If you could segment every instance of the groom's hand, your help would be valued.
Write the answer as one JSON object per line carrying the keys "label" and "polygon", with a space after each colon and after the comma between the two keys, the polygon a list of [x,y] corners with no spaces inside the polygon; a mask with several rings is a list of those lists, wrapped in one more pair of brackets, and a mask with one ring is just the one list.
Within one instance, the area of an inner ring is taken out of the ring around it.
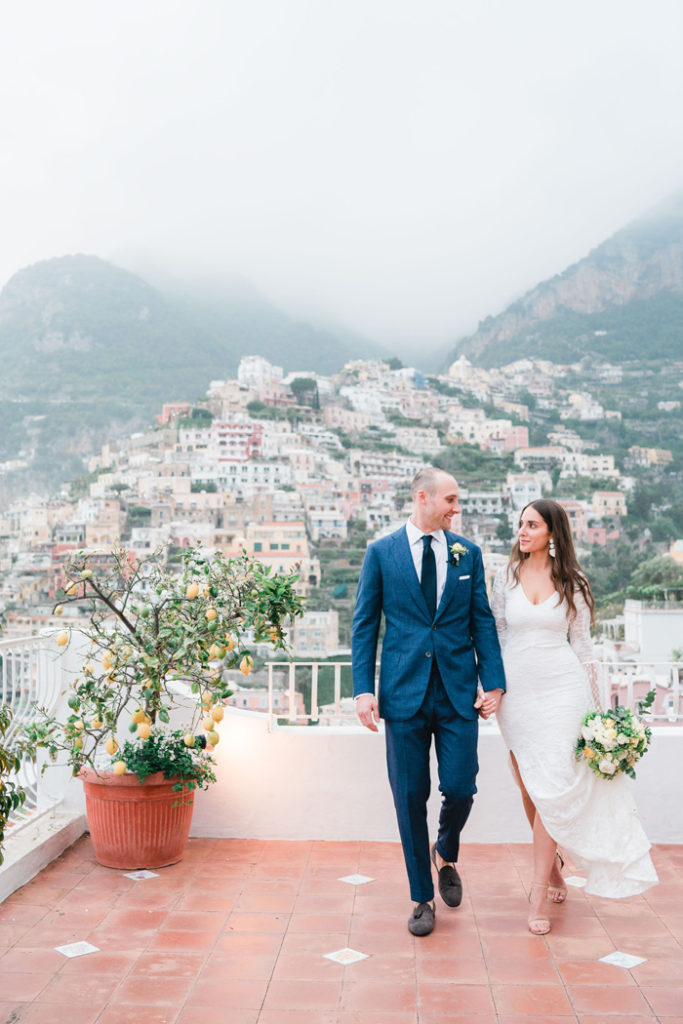
{"label": "groom's hand", "polygon": [[377,700],[374,694],[360,694],[356,700],[356,710],[358,718],[362,725],[374,732],[378,732],[379,713]]}
{"label": "groom's hand", "polygon": [[474,704],[475,709],[477,709],[479,716],[485,720],[495,714],[498,708],[503,691],[499,689],[488,691],[479,691]]}

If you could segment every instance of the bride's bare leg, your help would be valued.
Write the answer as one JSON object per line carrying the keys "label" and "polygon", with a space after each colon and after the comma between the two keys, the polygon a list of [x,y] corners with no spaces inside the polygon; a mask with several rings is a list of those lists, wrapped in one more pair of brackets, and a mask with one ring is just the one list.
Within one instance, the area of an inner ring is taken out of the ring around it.
{"label": "bride's bare leg", "polygon": [[[510,751],[510,756],[515,780],[521,793],[525,813],[533,832],[537,814],[535,806],[524,785],[514,753]],[[566,889],[557,858],[553,856],[551,869],[547,881],[554,893],[553,902],[563,902],[566,896]],[[534,874],[534,878],[539,877]],[[554,850],[557,851],[557,845]]]}
{"label": "bride's bare leg", "polygon": [[513,776],[520,790],[522,798],[524,810],[530,825],[533,831],[534,826],[534,822],[536,815],[536,809],[524,786],[514,753],[510,752],[510,757],[513,770]]}

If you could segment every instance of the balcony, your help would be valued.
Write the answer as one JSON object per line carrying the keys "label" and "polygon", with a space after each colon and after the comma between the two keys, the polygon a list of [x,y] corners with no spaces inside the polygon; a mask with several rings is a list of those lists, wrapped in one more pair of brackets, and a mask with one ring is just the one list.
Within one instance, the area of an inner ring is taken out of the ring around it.
{"label": "balcony", "polygon": [[[613,678],[609,666],[601,669],[603,686],[618,687],[621,702],[636,698],[643,680],[657,677],[670,695],[658,713],[651,750],[639,768],[634,790],[662,884],[642,896],[624,901],[599,900],[572,886],[566,905],[551,908],[552,932],[541,939],[526,932],[526,887],[532,871],[529,834],[495,723],[481,728],[479,789],[460,858],[466,899],[456,912],[437,905],[437,927],[431,936],[417,941],[406,930],[409,900],[384,763],[383,739],[355,726],[344,710],[347,664],[308,666],[311,698],[306,709],[318,726],[290,725],[274,714],[229,710],[222,724],[216,787],[198,795],[189,847],[183,862],[139,881],[95,864],[86,834],[80,785],[61,772],[36,778],[29,814],[16,825],[6,847],[7,863],[0,873],[0,1012],[0,1021],[79,1024],[134,1022],[189,1024],[209,1016],[235,1024],[463,1024],[583,1022],[680,1020],[683,1015],[683,782],[681,778],[680,665],[634,667],[629,678]],[[58,698],[72,668],[66,656],[57,660],[37,641],[1,643],[3,695],[25,710],[42,685],[41,701]],[[70,960],[54,948],[83,940],[99,950]],[[631,969],[600,962],[616,950],[646,959]],[[328,953],[351,948],[368,958],[344,966],[326,958]],[[317,701],[329,685],[334,699],[323,715]],[[297,670],[287,667],[290,694],[298,691]],[[340,880],[358,873],[373,880],[361,885]],[[438,792],[430,799],[430,822],[437,820]],[[290,716],[300,721],[295,701]]]}

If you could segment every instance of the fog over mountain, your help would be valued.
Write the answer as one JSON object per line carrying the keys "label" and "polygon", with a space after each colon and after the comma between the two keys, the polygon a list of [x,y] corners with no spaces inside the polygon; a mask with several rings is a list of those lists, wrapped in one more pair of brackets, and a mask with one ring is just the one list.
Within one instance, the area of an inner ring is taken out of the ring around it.
{"label": "fog over mountain", "polygon": [[642,211],[683,185],[683,133],[677,130],[683,86],[683,7],[678,0],[625,3],[621,0],[577,0],[568,8],[542,0],[488,0],[484,5],[435,0],[347,0],[343,3],[217,0],[95,4],[87,0],[34,0],[8,6],[0,39],[0,88],[9,101],[3,108],[3,188],[0,192],[0,287],[20,268],[66,254],[91,253],[153,281],[155,267],[180,280],[244,278],[291,320],[369,338],[410,361],[473,332],[478,322],[578,260]]}

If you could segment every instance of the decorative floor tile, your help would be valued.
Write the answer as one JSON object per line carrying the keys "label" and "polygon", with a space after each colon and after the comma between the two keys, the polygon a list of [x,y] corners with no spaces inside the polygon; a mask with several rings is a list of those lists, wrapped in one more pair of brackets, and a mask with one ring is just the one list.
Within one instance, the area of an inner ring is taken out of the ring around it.
{"label": "decorative floor tile", "polygon": [[325,958],[346,966],[368,958],[368,955],[347,947],[328,954],[324,954]]}
{"label": "decorative floor tile", "polygon": [[146,869],[142,869],[127,873],[123,876],[133,880],[143,880],[145,879],[159,877],[158,873],[153,872]]}
{"label": "decorative floor tile", "polygon": [[586,886],[587,882],[586,878],[579,876],[568,876],[564,878],[565,884],[578,888],[582,888]]}
{"label": "decorative floor tile", "polygon": [[86,941],[81,941],[54,948],[60,953],[69,958],[77,957],[100,951],[99,948]]}
{"label": "decorative floor tile", "polygon": [[629,969],[646,962],[646,958],[636,956],[618,951],[616,951],[606,956],[599,959],[603,962],[628,969]]}
{"label": "decorative floor tile", "polygon": [[356,886],[366,884],[375,880],[371,877],[360,874],[352,874],[347,876],[339,878],[338,880]]}

